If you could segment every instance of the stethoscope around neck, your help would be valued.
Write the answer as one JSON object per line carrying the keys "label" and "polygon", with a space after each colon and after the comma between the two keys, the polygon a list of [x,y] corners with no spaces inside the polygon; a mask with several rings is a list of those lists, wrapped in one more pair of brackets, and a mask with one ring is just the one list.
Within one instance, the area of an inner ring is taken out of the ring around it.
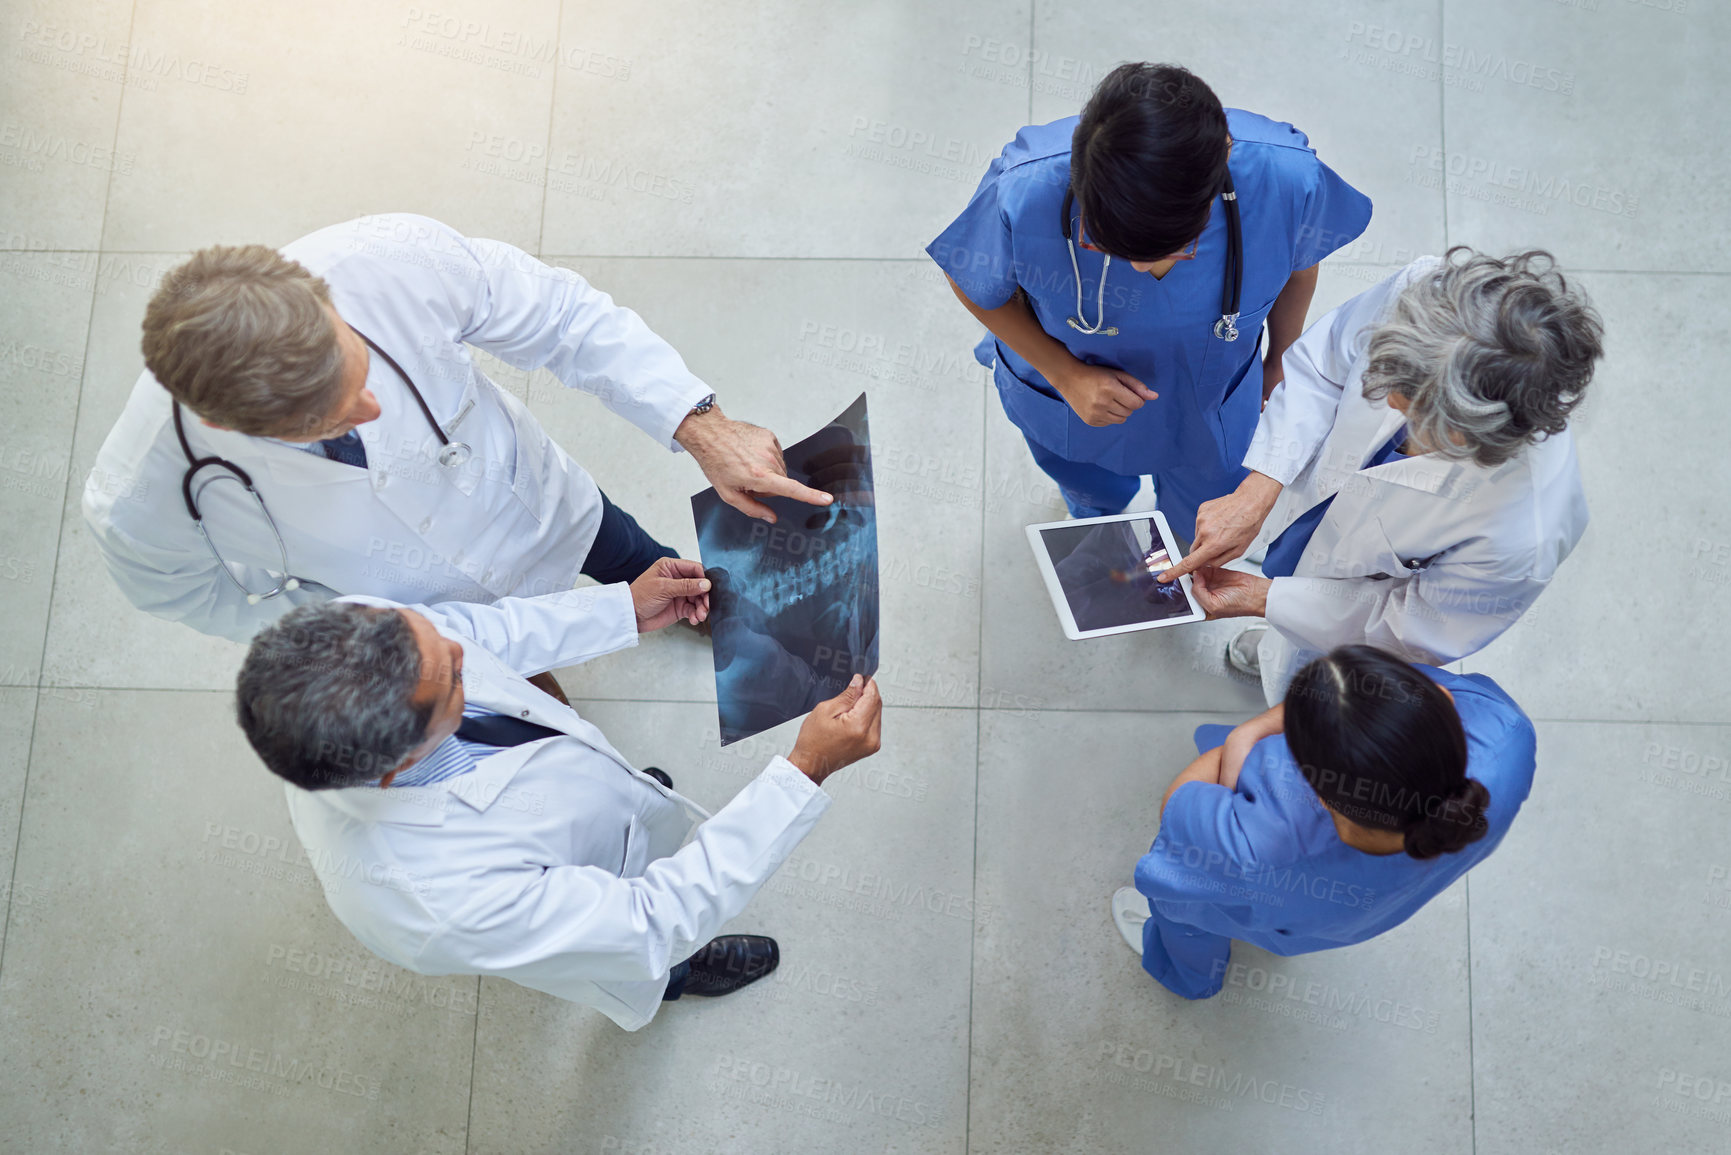
{"label": "stethoscope around neck", "polygon": [[[290,574],[285,542],[278,526],[246,470],[219,455],[195,456],[185,432],[181,404],[171,401],[173,425],[188,466],[182,477],[182,495],[189,515],[218,567],[251,605],[301,587],[301,582]],[[247,589],[221,554],[205,525],[199,506],[199,497],[209,485],[224,481],[238,481],[257,505],[277,544],[283,577],[270,589],[262,593]],[[449,468],[461,467],[471,459],[472,451],[468,444],[453,440],[439,424],[418,388],[396,360],[351,324],[351,329],[396,372],[408,387],[429,425],[443,444],[435,457],[440,465]],[[199,480],[199,474],[208,467],[224,472]],[[466,405],[453,421],[453,429],[469,413]]]}
{"label": "stethoscope around neck", "polygon": [[[1227,243],[1227,257],[1221,293],[1221,315],[1213,327],[1214,336],[1230,343],[1237,340],[1244,263],[1240,216],[1234,187],[1228,171],[1221,196],[1225,204]],[[1104,288],[1112,257],[1105,253],[1097,290],[1095,320],[1091,323],[1084,320],[1082,284],[1071,221],[1071,212],[1075,199],[1073,189],[1067,187],[1061,209],[1061,230],[1067,245],[1076,285],[1076,314],[1066,319],[1069,326],[1084,334],[1114,336],[1118,334],[1117,327],[1104,325]]]}

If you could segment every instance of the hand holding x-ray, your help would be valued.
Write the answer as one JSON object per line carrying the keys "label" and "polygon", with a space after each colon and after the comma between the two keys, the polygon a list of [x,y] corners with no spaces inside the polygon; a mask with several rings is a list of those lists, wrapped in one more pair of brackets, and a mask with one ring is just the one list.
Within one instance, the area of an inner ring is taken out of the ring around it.
{"label": "hand holding x-ray", "polygon": [[862,395],[836,420],[784,452],[789,477],[832,499],[820,508],[781,496],[763,499],[777,517],[774,523],[753,519],[729,506],[713,489],[694,496],[693,503],[702,557],[713,586],[710,610],[721,738],[723,746],[787,721],[840,693],[856,674],[869,679],[878,664],[878,578],[875,507],[866,398]]}

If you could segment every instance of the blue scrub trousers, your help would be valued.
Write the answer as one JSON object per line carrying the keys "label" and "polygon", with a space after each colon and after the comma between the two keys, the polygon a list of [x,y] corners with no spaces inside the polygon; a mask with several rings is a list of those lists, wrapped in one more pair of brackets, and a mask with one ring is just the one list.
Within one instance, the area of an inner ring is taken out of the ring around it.
{"label": "blue scrub trousers", "polygon": [[[1143,944],[1143,965],[1145,970],[1171,991],[1187,999],[1206,999],[1222,990],[1231,944],[1230,938],[1164,918],[1151,904],[1151,916],[1144,925]],[[1233,727],[1217,724],[1203,724],[1194,731],[1194,743],[1199,755],[1223,744]]]}
{"label": "blue scrub trousers", "polygon": [[1166,919],[1155,910],[1143,927],[1143,968],[1166,988],[1186,999],[1207,999],[1222,990],[1226,968],[1230,956],[1231,940],[1226,937]]}
{"label": "blue scrub trousers", "polygon": [[601,492],[602,516],[596,537],[579,571],[603,584],[633,581],[661,557],[678,557],[677,553],[649,536],[631,515],[619,509]]}
{"label": "blue scrub trousers", "polygon": [[[1080,519],[1121,513],[1140,488],[1140,476],[1120,475],[1094,463],[1070,461],[1039,444],[1024,432],[1024,437],[1037,465],[1057,484],[1072,517]],[[1201,503],[1233,491],[1249,471],[1238,465],[1218,475],[1200,465],[1153,473],[1157,507],[1165,516],[1175,535],[1186,545],[1194,539],[1197,511]]]}

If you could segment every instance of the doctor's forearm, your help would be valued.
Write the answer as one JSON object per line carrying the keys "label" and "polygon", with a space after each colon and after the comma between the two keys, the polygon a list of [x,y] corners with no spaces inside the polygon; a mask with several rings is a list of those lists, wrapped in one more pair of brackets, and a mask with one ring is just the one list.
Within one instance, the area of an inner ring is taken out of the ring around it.
{"label": "doctor's forearm", "polygon": [[1318,266],[1293,272],[1271,309],[1267,321],[1269,344],[1268,357],[1278,360],[1303,332],[1304,322],[1318,282]]}
{"label": "doctor's forearm", "polygon": [[951,278],[950,287],[963,306],[1002,343],[1031,365],[1053,385],[1077,360],[1063,344],[1050,336],[1039,324],[1026,303],[1020,296],[1014,297],[1004,305],[994,309],[984,309],[974,303]]}

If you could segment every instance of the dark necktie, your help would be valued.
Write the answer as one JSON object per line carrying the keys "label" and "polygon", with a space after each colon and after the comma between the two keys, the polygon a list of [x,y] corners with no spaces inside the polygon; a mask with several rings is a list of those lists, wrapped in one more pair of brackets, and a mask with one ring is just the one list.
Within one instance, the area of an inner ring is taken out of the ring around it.
{"label": "dark necktie", "polygon": [[344,464],[366,469],[367,459],[364,445],[356,430],[350,430],[347,434],[337,438],[321,440],[317,443],[323,448],[328,458]]}
{"label": "dark necktie", "polygon": [[[1337,494],[1325,498],[1292,522],[1267,548],[1262,568],[1263,576],[1271,578],[1293,576],[1300,558]],[[1375,468],[1396,459],[1401,445],[1407,437],[1407,427],[1404,423],[1395,433],[1361,469]]]}
{"label": "dark necktie", "polygon": [[518,717],[496,714],[486,714],[463,719],[456,732],[458,739],[498,747],[510,747],[563,734],[563,732]]}

